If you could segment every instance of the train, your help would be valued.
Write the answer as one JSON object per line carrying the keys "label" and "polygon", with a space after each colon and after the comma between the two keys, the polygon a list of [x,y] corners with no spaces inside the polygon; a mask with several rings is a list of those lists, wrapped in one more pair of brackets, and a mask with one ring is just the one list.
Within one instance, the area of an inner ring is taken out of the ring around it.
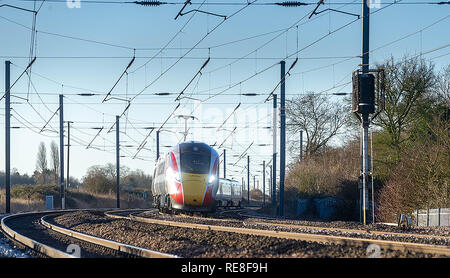
{"label": "train", "polygon": [[215,211],[216,207],[215,202],[215,198],[219,185],[218,170],[219,172],[219,154],[210,146],[202,142],[194,141],[186,141],[175,146],[166,153],[158,158],[154,171],[152,187],[153,206],[162,211],[176,212],[177,211],[206,213]]}
{"label": "train", "polygon": [[243,195],[242,188],[242,184],[237,181],[229,179],[221,178],[219,180],[219,187],[217,191],[215,200],[218,207],[240,207],[242,201]]}

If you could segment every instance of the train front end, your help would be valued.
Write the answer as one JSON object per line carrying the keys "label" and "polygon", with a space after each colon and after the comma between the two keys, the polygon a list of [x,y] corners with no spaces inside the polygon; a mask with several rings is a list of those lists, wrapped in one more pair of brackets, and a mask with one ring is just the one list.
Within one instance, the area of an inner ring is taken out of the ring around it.
{"label": "train front end", "polygon": [[171,198],[171,207],[178,210],[198,212],[209,212],[214,210],[215,198],[218,186],[218,169],[219,157],[216,151],[208,145],[204,143],[191,141],[192,142],[183,142],[178,145],[170,152],[168,160],[168,166],[166,172],[166,176],[168,188],[168,192]]}

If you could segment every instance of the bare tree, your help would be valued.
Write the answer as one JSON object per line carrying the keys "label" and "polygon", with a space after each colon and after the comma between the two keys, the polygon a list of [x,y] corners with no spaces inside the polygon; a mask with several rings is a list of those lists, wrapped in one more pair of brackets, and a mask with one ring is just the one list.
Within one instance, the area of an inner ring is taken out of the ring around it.
{"label": "bare tree", "polygon": [[450,107],[450,64],[449,64],[439,73],[437,78],[436,85],[436,89],[435,91],[438,98],[448,107]]}
{"label": "bare tree", "polygon": [[50,147],[51,165],[55,183],[58,184],[59,162],[60,164],[59,157],[59,150],[58,146],[55,141],[52,141]]}
{"label": "bare tree", "polygon": [[[287,101],[286,111],[287,121],[287,130],[297,138],[300,130],[303,130],[306,141],[305,155],[311,155],[317,153],[326,146],[331,139],[340,133],[342,128],[349,122],[350,117],[350,113],[347,107],[348,105],[343,102],[333,102],[326,96],[309,92],[309,93]],[[293,144],[292,148],[297,149],[299,144]]]}
{"label": "bare tree", "polygon": [[39,183],[44,183],[46,182],[47,166],[47,159],[46,148],[44,142],[41,142],[39,146],[38,152],[36,165],[36,169],[39,174],[40,177],[38,179]]}
{"label": "bare tree", "polygon": [[410,130],[416,126],[427,112],[426,110],[430,105],[426,104],[431,101],[430,97],[434,86],[435,77],[433,64],[428,64],[423,60],[416,58],[395,63],[393,60],[385,62],[386,79],[385,83],[386,87],[386,99],[385,110],[375,119],[374,124],[379,126],[388,132],[390,139],[389,143],[396,151],[398,160],[400,159],[400,155],[403,143],[410,139],[406,131]]}

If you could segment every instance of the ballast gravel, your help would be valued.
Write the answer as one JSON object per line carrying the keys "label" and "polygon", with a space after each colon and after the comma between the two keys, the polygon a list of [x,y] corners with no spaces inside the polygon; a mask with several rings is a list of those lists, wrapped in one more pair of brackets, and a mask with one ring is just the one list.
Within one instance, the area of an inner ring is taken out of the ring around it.
{"label": "ballast gravel", "polygon": [[[325,244],[306,241],[259,236],[207,230],[203,230],[137,222],[125,219],[108,218],[102,211],[78,211],[57,216],[52,219],[56,224],[81,232],[100,237],[161,252],[188,258],[296,258],[367,258],[370,254],[365,247],[360,247],[332,244]],[[428,254],[388,250],[381,250],[380,257],[432,257]]]}

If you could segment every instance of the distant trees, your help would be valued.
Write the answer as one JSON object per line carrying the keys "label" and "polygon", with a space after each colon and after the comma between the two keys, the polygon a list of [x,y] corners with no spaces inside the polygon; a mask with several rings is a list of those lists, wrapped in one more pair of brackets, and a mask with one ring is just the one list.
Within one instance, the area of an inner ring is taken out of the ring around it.
{"label": "distant trees", "polygon": [[[401,61],[387,60],[383,65],[386,75],[386,97],[385,109],[373,122],[373,157],[376,217],[380,221],[395,221],[400,213],[411,213],[417,209],[450,207],[450,65],[445,66],[442,70],[437,71],[434,64],[419,58],[408,58]],[[347,122],[358,128],[350,119],[338,116],[351,115],[345,104],[332,103],[323,96],[315,95],[310,93],[287,102],[286,114],[288,121],[288,131],[298,139],[299,129],[303,130],[307,156],[300,163],[291,164],[286,179],[286,201],[290,198],[306,198],[318,196],[331,196],[354,201],[359,200],[358,181],[360,169],[360,151],[359,140],[351,140],[353,133],[346,133],[350,139],[341,147],[331,147],[330,140],[344,129]]]}
{"label": "distant trees", "polygon": [[87,171],[86,175],[83,179],[83,188],[89,192],[98,193],[111,193],[116,191],[116,184],[115,177],[109,174],[108,167],[96,166],[91,166]]}
{"label": "distant trees", "polygon": [[59,176],[60,161],[59,158],[59,148],[56,142],[54,141],[52,141],[50,147],[50,152],[51,164],[53,175],[54,180],[55,184],[58,184]]}
{"label": "distant trees", "polygon": [[59,148],[56,142],[52,141],[50,145],[50,169],[48,165],[47,155],[47,151],[44,141],[39,144],[37,157],[36,164],[36,169],[33,175],[36,184],[44,184],[51,183],[57,185],[59,184],[59,166],[60,162],[59,157]]}
{"label": "distant trees", "polygon": [[[111,193],[116,191],[116,169],[114,164],[109,163],[103,166],[96,165],[89,168],[86,175],[83,179],[82,185],[84,189],[90,192],[97,193]],[[141,170],[131,171],[127,166],[121,166],[120,171],[121,178],[120,180],[121,188],[125,189],[137,187],[144,188],[148,188],[151,186],[152,180],[151,176],[147,175]]]}
{"label": "distant trees", "polygon": [[46,169],[47,171],[47,157],[46,148],[44,142],[41,142],[39,146],[38,152],[37,156],[36,169],[38,172],[43,173]]}
{"label": "distant trees", "polygon": [[[35,183],[34,179],[26,174],[21,174],[16,170],[18,169],[13,168],[11,171],[11,185],[22,184],[30,185]],[[5,185],[5,173],[1,171],[0,172],[0,186],[2,189]]]}
{"label": "distant trees", "polygon": [[412,138],[412,132],[426,116],[430,114],[434,100],[433,97],[433,89],[436,78],[433,65],[417,58],[395,63],[392,58],[383,65],[386,73],[386,101],[385,110],[375,119],[374,124],[382,128],[389,136],[389,144],[395,151],[397,162],[400,158],[402,149]]}
{"label": "distant trees", "polygon": [[128,188],[129,187],[136,187],[143,188],[150,187],[152,182],[152,176],[145,174],[143,170],[138,169],[134,171],[128,171],[128,173],[124,174],[122,174],[123,178],[121,178],[121,183],[124,187]]}
{"label": "distant trees", "polygon": [[50,170],[48,169],[47,160],[47,153],[46,148],[44,142],[41,142],[39,146],[38,151],[36,165],[36,169],[33,176],[35,180],[36,184],[44,184],[48,182],[49,180],[50,174]]}
{"label": "distant trees", "polygon": [[379,205],[378,218],[384,220],[395,220],[400,213],[410,213],[417,209],[421,209],[445,207],[450,207],[450,171],[449,167],[450,155],[450,121],[444,121],[438,116],[436,116],[430,126],[431,133],[420,140],[414,141],[411,146],[402,156],[401,160],[396,166],[389,176],[384,187],[380,190],[378,201]]}
{"label": "distant trees", "polygon": [[400,213],[410,213],[414,210],[430,208],[450,207],[450,112],[450,66],[445,67],[440,73],[435,70],[434,65],[418,58],[414,58],[395,63],[392,59],[384,64],[386,71],[386,109],[377,119],[374,123],[382,129],[377,132],[374,142],[374,154],[375,174],[383,183],[377,195],[378,211],[377,218],[384,221],[395,221]]}

